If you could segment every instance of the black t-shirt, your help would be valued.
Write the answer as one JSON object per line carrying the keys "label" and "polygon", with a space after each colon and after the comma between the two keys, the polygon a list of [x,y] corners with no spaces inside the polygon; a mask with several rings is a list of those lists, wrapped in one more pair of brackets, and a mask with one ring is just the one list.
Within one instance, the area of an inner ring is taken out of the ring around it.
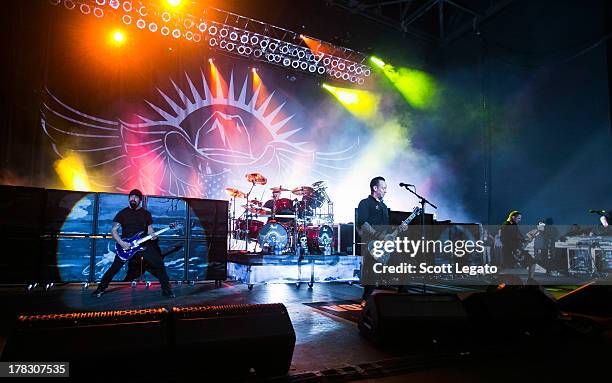
{"label": "black t-shirt", "polygon": [[363,223],[367,222],[371,225],[389,225],[389,210],[382,200],[380,202],[370,195],[366,198],[360,201],[358,207],[356,223],[358,228],[362,227]]}
{"label": "black t-shirt", "polygon": [[502,224],[501,231],[501,239],[504,249],[509,250],[515,250],[520,248],[522,244],[523,237],[519,230],[518,225],[510,221],[506,221]]}
{"label": "black t-shirt", "polygon": [[147,232],[147,227],[153,223],[151,214],[143,208],[134,210],[129,207],[126,207],[117,213],[113,220],[115,222],[121,224],[121,234],[122,238],[128,238],[140,232]]}

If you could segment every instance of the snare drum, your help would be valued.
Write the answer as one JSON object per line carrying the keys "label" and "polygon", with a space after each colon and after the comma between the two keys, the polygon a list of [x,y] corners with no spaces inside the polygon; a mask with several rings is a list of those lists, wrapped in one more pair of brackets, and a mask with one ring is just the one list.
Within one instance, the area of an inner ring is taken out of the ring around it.
{"label": "snare drum", "polygon": [[335,245],[335,240],[332,227],[325,225],[320,226],[309,226],[305,229],[307,240],[308,247],[311,254],[324,254],[326,246],[332,253]]}

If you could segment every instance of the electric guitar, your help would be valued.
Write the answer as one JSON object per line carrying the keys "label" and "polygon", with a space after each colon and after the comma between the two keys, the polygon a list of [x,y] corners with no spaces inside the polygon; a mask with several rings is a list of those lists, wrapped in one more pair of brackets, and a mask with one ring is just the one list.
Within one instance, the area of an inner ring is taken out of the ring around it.
{"label": "electric guitar", "polygon": [[122,240],[130,244],[130,247],[125,251],[118,242],[115,246],[117,256],[124,261],[131,259],[135,254],[146,249],[141,244],[150,240],[154,236],[158,236],[163,233],[169,230],[176,228],[179,225],[176,223],[170,223],[169,226],[154,233],[143,237],[141,237],[145,232],[140,232],[131,237],[126,239],[122,238]]}
{"label": "electric guitar", "polygon": [[388,263],[391,253],[386,252],[383,248],[377,251],[382,251],[383,254],[375,255],[371,252],[374,248],[374,243],[378,241],[394,241],[398,235],[400,231],[400,226],[410,224],[416,217],[422,213],[422,209],[419,207],[415,207],[410,215],[391,233],[383,236],[384,235],[379,236],[379,239],[375,240],[368,241],[368,252],[373,256],[375,260],[384,264]]}
{"label": "electric guitar", "polygon": [[526,250],[527,245],[540,235],[542,235],[542,231],[535,229],[530,231],[526,234],[524,239],[521,245],[518,249],[514,250],[512,254],[515,261],[521,265],[526,265],[534,261],[534,257]]}

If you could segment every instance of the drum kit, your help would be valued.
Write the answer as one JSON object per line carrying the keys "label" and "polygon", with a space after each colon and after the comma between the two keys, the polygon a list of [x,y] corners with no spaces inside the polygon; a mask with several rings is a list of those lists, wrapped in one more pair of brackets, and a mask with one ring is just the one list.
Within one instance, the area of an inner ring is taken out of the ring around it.
{"label": "drum kit", "polygon": [[[248,173],[245,177],[252,185],[248,193],[232,187],[228,187],[224,190],[231,199],[231,207],[229,225],[230,243],[245,242],[246,251],[259,251],[269,254],[279,255],[293,253],[299,255],[321,254],[331,255],[335,240],[333,232],[333,204],[326,191],[325,181],[318,181],[309,186],[299,186],[292,189],[286,188],[281,185],[269,188],[273,196],[265,202],[249,198],[256,185],[262,186],[267,184],[267,178],[259,173]],[[247,200],[239,205],[243,211],[238,216],[236,209],[236,200]]]}

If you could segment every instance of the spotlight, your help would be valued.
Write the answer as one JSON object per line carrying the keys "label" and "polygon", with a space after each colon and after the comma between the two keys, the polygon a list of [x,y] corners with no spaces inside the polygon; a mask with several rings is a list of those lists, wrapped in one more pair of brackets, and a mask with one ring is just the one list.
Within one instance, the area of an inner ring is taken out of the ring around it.
{"label": "spotlight", "polygon": [[230,40],[235,41],[238,39],[238,34],[234,31],[232,31],[229,35]]}
{"label": "spotlight", "polygon": [[283,65],[285,66],[289,66],[291,64],[291,60],[288,58],[284,58],[283,61]]}
{"label": "spotlight", "polygon": [[308,72],[314,73],[317,69],[315,65],[309,65],[308,70],[310,71]]}
{"label": "spotlight", "polygon": [[124,16],[123,14],[122,20],[124,24],[128,25],[130,24],[132,20],[131,16],[130,16],[126,14]]}
{"label": "spotlight", "polygon": [[230,43],[227,44],[227,47],[228,51],[233,51],[234,47],[235,49],[235,44],[230,42]]}
{"label": "spotlight", "polygon": [[210,38],[209,43],[210,46],[215,46],[217,45],[217,41],[216,38],[212,37],[214,38]]}
{"label": "spotlight", "polygon": [[254,45],[258,44],[259,40],[258,36],[257,35],[253,35],[252,37],[251,35],[250,41],[252,45]]}
{"label": "spotlight", "polygon": [[112,8],[116,10],[120,7],[120,3],[119,0],[109,0],[109,6]]}
{"label": "spotlight", "polygon": [[209,30],[209,34],[214,36],[217,33],[218,29],[216,26],[212,25],[211,25],[208,30]]}
{"label": "spotlight", "polygon": [[270,42],[268,46],[271,51],[274,52],[278,47],[278,43],[273,41],[274,42]]}
{"label": "spotlight", "polygon": [[125,40],[125,36],[122,31],[118,30],[117,30],[112,33],[112,35],[113,41],[118,45],[122,44]]}
{"label": "spotlight", "polygon": [[145,21],[142,19],[138,19],[136,23],[136,25],[139,29],[143,29],[146,25]]}
{"label": "spotlight", "polygon": [[278,63],[280,63],[282,59],[282,56],[277,54],[275,54],[274,57],[274,61]]}
{"label": "spotlight", "polygon": [[308,63],[303,61],[301,61],[300,64],[300,69],[305,70],[308,68]]}
{"label": "spotlight", "polygon": [[172,36],[175,38],[177,38],[181,37],[181,31],[178,29],[174,29],[172,32]]}
{"label": "spotlight", "polygon": [[228,36],[229,32],[230,31],[226,28],[222,28],[219,32],[219,35],[224,38]]}
{"label": "spotlight", "polygon": [[257,58],[261,57],[262,55],[262,51],[260,49],[256,49],[253,51],[253,55]]}
{"label": "spotlight", "polygon": [[222,49],[225,49],[227,45],[227,42],[225,40],[221,40],[219,43],[219,47]]}
{"label": "spotlight", "polygon": [[267,46],[268,48],[269,42],[270,44],[269,40],[265,39],[260,41],[260,45],[262,49],[266,49]]}
{"label": "spotlight", "polygon": [[346,66],[344,62],[339,62],[338,65],[338,69],[342,71],[344,70]]}
{"label": "spotlight", "polygon": [[154,33],[155,32],[158,30],[158,27],[156,23],[152,22],[151,22],[148,27],[150,31]]}
{"label": "spotlight", "polygon": [[280,52],[283,54],[287,54],[289,52],[289,48],[288,45],[283,45],[282,47],[281,45]]}
{"label": "spotlight", "polygon": [[303,50],[299,50],[297,54],[299,58],[304,58],[306,54]]}
{"label": "spotlight", "polygon": [[168,23],[170,21],[171,17],[169,12],[163,12],[161,17],[164,22]]}
{"label": "spotlight", "polygon": [[306,37],[302,34],[299,35],[300,39],[304,39]]}
{"label": "spotlight", "polygon": [[184,21],[184,25],[186,29],[188,29],[192,28],[195,24],[193,20],[189,18],[186,18]]}
{"label": "spotlight", "polygon": [[357,81],[358,84],[361,85],[364,83],[364,79],[362,78],[358,78]]}
{"label": "spotlight", "polygon": [[166,1],[170,6],[175,7],[179,5],[180,5],[180,0],[168,0]]}
{"label": "spotlight", "polygon": [[300,63],[298,60],[294,60],[293,62],[292,60],[291,66],[296,69],[299,67]]}
{"label": "spotlight", "polygon": [[104,11],[100,8],[96,7],[93,12],[96,17],[98,18],[102,18],[104,15]]}
{"label": "spotlight", "polygon": [[346,72],[342,74],[342,79],[345,80],[349,80],[349,76],[350,77],[348,73],[346,73]]}
{"label": "spotlight", "polygon": [[243,55],[245,52],[244,46],[240,45],[241,46],[238,46],[237,50],[239,54]]}
{"label": "spotlight", "polygon": [[376,65],[381,68],[384,68],[385,64],[385,62],[379,58],[375,56],[371,56],[370,59],[370,61]]}
{"label": "spotlight", "polygon": [[195,42],[199,42],[201,38],[200,35],[201,34],[195,33],[193,35],[193,41]]}
{"label": "spotlight", "polygon": [[107,0],[96,0],[96,3],[101,6],[105,5],[106,1]]}
{"label": "spotlight", "polygon": [[323,64],[326,66],[330,65],[331,61],[332,60],[328,57],[325,57],[323,60]]}
{"label": "spotlight", "polygon": [[188,30],[185,34],[185,38],[188,40],[192,40],[193,38],[193,32],[189,31]]}
{"label": "spotlight", "polygon": [[267,60],[271,62],[274,61],[275,55],[271,53],[269,53],[265,56]]}
{"label": "spotlight", "polygon": [[80,11],[84,14],[86,15],[90,13],[91,11],[90,6],[86,4],[81,4],[80,7]]}
{"label": "spotlight", "polygon": [[317,69],[317,73],[322,75],[325,74],[325,67],[321,66],[320,65]]}
{"label": "spotlight", "polygon": [[248,34],[244,33],[246,34],[243,34],[240,38],[241,43],[243,44],[247,44],[249,42],[249,38]]}
{"label": "spotlight", "polygon": [[167,26],[163,26],[161,29],[161,34],[165,36],[169,35],[170,31],[168,27]]}
{"label": "spotlight", "polygon": [[247,46],[244,47],[245,53],[247,55],[252,55],[250,54],[254,51],[253,50],[251,47]]}
{"label": "spotlight", "polygon": [[146,7],[145,6],[141,6],[138,10],[138,13],[142,16],[144,17],[147,16],[148,12]]}
{"label": "spotlight", "polygon": [[133,7],[132,8],[132,3],[129,1],[125,1],[122,6],[125,12],[131,12]]}
{"label": "spotlight", "polygon": [[331,66],[335,68],[336,67],[338,66],[338,61],[339,60],[336,59],[332,60],[331,65]]}
{"label": "spotlight", "polygon": [[253,73],[257,73],[257,69],[253,67],[252,69],[251,67],[251,69]]}
{"label": "spotlight", "polygon": [[370,76],[371,72],[369,68],[365,68],[363,72],[363,73],[366,77]]}
{"label": "spotlight", "polygon": [[75,7],[75,3],[71,0],[65,0],[64,3],[65,8],[69,10],[73,10]]}
{"label": "spotlight", "polygon": [[363,67],[359,66],[358,65],[355,69],[355,73],[358,75],[361,75],[363,72]]}
{"label": "spotlight", "polygon": [[211,63],[212,65],[213,61],[213,58],[209,58],[208,60],[210,64]]}
{"label": "spotlight", "polygon": [[204,33],[207,27],[207,24],[204,22],[201,22],[198,26],[198,30],[199,28],[200,32]]}

